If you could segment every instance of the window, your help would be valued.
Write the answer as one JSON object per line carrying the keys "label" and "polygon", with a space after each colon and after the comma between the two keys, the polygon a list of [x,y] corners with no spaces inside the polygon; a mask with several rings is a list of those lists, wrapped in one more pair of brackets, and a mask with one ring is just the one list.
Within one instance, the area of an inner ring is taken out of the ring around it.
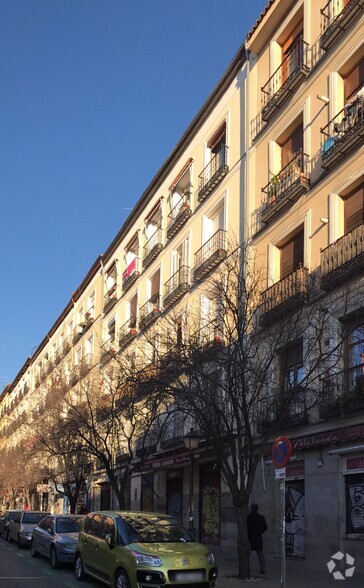
{"label": "window", "polygon": [[356,98],[356,95],[360,89],[364,86],[364,56],[361,59],[344,79],[344,90],[345,104]]}
{"label": "window", "polygon": [[101,527],[103,518],[101,515],[97,514],[92,517],[90,525],[88,531],[90,535],[98,536],[100,530],[101,532]]}
{"label": "window", "polygon": [[304,231],[303,229],[288,240],[285,244],[280,247],[280,279],[283,279],[296,270],[304,265]]}
{"label": "window", "polygon": [[344,205],[344,228],[345,234],[353,230],[364,223],[364,184],[362,184],[345,197],[343,197]]}
{"label": "window", "polygon": [[128,305],[128,309],[129,327],[132,328],[136,328],[137,318],[137,294],[135,294],[131,299]]}
{"label": "window", "polygon": [[302,64],[303,58],[303,48],[300,42],[303,37],[303,23],[301,20],[290,33],[282,44],[282,62],[283,66],[282,71],[282,84],[286,81],[293,72]]}
{"label": "window", "polygon": [[86,355],[88,356],[92,356],[93,352],[93,335],[91,335],[86,341]]}
{"label": "window", "polygon": [[76,324],[79,325],[82,323],[83,317],[83,307],[81,306],[77,309],[76,320]]}
{"label": "window", "polygon": [[102,528],[101,529],[99,535],[102,539],[106,537],[106,535],[111,535],[114,539],[115,533],[115,525],[114,521],[111,517],[107,516],[105,516],[103,520]]}
{"label": "window", "polygon": [[86,313],[90,318],[94,318],[95,310],[95,291],[94,291],[88,296],[87,303],[87,309]]}
{"label": "window", "polygon": [[71,320],[67,326],[67,336],[71,336],[72,335],[73,327],[73,320]]}
{"label": "window", "polygon": [[111,292],[116,289],[117,283],[117,275],[116,260],[111,267],[107,270],[106,275],[106,289],[108,293]]}
{"label": "window", "polygon": [[225,165],[226,161],[225,151],[226,149],[226,123],[224,122],[223,124],[210,139],[207,145],[209,150],[210,155],[211,165],[210,175],[213,176],[216,171],[221,167]]}
{"label": "window", "polygon": [[282,382],[284,391],[295,389],[299,386],[303,378],[303,344],[301,340],[284,351],[281,356],[281,364]]}
{"label": "window", "polygon": [[284,168],[299,152],[303,150],[303,127],[302,122],[292,133],[281,145],[281,168]]}
{"label": "window", "polygon": [[350,332],[347,343],[347,373],[348,381],[347,381],[349,392],[357,392],[363,395],[364,391],[364,322],[355,326]]}
{"label": "window", "polygon": [[115,317],[109,321],[107,325],[107,340],[111,342],[113,342],[115,339],[116,327],[116,322]]}
{"label": "window", "polygon": [[203,243],[205,243],[220,229],[225,230],[225,219],[224,202],[221,202],[218,207],[211,212],[208,216],[203,216],[203,228],[202,233]]}
{"label": "window", "polygon": [[75,366],[79,366],[81,364],[82,358],[82,350],[80,346],[76,351],[75,354]]}
{"label": "window", "polygon": [[149,298],[150,302],[154,303],[159,304],[160,284],[160,269],[158,269],[151,278],[148,285],[150,290],[150,294]]}
{"label": "window", "polygon": [[188,165],[188,168],[181,172],[174,181],[170,187],[169,205],[171,211],[180,204],[184,203],[190,206],[190,198],[192,186],[191,183],[191,168],[190,161],[185,165]]}

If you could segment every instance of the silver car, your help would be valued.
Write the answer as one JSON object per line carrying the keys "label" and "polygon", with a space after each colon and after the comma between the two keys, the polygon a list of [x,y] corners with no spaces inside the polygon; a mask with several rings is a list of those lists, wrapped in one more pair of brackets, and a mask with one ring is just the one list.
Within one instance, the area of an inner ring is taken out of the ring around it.
{"label": "silver car", "polygon": [[50,559],[51,567],[56,570],[63,563],[69,563],[73,562],[80,528],[79,526],[81,521],[84,517],[83,515],[60,515],[50,515],[46,517],[33,529],[31,543],[31,553],[32,557],[37,557],[42,554]]}
{"label": "silver car", "polygon": [[35,511],[21,510],[16,514],[14,518],[10,523],[8,529],[8,542],[16,542],[19,548],[30,545],[33,528],[46,516],[51,513],[39,511]]}
{"label": "silver car", "polygon": [[0,516],[0,537],[4,536],[5,540],[8,540],[8,536],[9,532],[8,528],[10,523],[14,518],[19,511],[20,510],[8,510]]}

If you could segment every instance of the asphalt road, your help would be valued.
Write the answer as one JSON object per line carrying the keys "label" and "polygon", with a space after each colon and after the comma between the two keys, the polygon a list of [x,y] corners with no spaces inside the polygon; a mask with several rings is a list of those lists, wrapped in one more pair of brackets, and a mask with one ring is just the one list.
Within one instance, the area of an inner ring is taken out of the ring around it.
{"label": "asphalt road", "polygon": [[66,566],[58,570],[52,570],[48,559],[41,557],[36,559],[31,557],[29,549],[18,549],[17,545],[8,543],[2,538],[0,538],[0,588],[50,588],[48,587],[57,588],[100,588],[101,584],[92,580],[87,580],[81,583],[76,580],[72,566]]}

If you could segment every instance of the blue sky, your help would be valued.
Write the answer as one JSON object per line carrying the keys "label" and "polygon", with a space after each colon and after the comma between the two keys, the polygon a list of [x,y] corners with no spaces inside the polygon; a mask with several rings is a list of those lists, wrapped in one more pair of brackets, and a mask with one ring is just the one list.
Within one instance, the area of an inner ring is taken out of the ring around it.
{"label": "blue sky", "polygon": [[54,323],[98,255],[106,249],[134,205],[218,81],[264,7],[267,0],[182,0],[1,0],[0,8],[0,165],[2,281],[0,292],[0,388],[12,380]]}

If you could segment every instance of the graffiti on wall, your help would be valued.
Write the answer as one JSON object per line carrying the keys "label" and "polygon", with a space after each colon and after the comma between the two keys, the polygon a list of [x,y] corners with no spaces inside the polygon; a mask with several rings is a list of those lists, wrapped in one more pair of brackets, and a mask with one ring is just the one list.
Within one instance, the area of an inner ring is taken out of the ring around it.
{"label": "graffiti on wall", "polygon": [[304,484],[304,480],[294,480],[290,481],[287,481],[285,487],[285,514],[286,536],[286,554],[290,556],[301,558],[305,557],[305,505]]}
{"label": "graffiti on wall", "polygon": [[346,476],[346,490],[347,530],[347,534],[360,534],[364,533],[364,474],[356,474]]}

